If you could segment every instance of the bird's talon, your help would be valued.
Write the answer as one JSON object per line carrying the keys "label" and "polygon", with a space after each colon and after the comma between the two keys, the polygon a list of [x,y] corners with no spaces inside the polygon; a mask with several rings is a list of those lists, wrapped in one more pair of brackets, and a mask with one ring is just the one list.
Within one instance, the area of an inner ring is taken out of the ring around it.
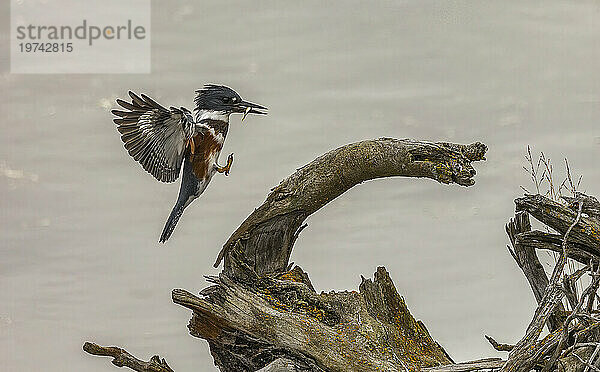
{"label": "bird's talon", "polygon": [[233,153],[228,156],[225,174],[227,177],[229,174],[229,172],[231,168],[232,162],[233,164]]}
{"label": "bird's talon", "polygon": [[227,165],[222,167],[217,165],[217,168],[216,168],[219,173],[224,173],[226,177],[227,175],[228,177],[233,161],[233,154],[231,154],[228,156]]}

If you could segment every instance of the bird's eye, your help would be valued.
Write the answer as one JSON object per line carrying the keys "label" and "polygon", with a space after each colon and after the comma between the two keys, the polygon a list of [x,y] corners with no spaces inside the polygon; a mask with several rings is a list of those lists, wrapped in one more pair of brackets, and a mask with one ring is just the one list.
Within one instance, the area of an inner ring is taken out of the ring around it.
{"label": "bird's eye", "polygon": [[224,97],[223,100],[224,103],[229,103],[230,99],[229,97]]}

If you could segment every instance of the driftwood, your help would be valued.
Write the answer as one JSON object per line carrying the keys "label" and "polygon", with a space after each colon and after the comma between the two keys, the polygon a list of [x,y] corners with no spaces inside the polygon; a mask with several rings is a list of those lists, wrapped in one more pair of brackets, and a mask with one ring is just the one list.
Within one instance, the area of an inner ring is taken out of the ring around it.
{"label": "driftwood", "polygon": [[378,269],[373,280],[363,278],[359,291],[316,294],[307,275],[298,267],[290,268],[288,262],[293,245],[307,217],[356,184],[372,179],[392,176],[427,177],[442,183],[455,183],[465,186],[472,185],[475,172],[470,162],[484,159],[486,147],[479,143],[463,145],[383,138],[378,140],[359,142],[339,148],[321,156],[302,168],[275,187],[264,202],[246,219],[225,244],[217,260],[217,264],[224,258],[224,268],[219,278],[209,278],[215,285],[204,290],[201,298],[181,290],[173,291],[173,301],[194,311],[189,327],[192,334],[208,340],[216,364],[224,371],[256,370],[275,359],[282,357],[295,362],[297,368],[309,370],[410,370],[452,363],[451,359],[431,337],[424,325],[413,318],[383,266]]}
{"label": "driftwood", "polygon": [[[566,206],[541,195],[530,195],[516,200],[515,201],[517,211],[525,211],[538,220],[559,233],[563,236],[578,216],[577,209],[573,209],[573,205]],[[600,222],[595,216],[585,216],[582,208],[582,214],[570,234],[569,243],[579,244],[584,249],[588,250],[591,255],[600,256]],[[582,205],[585,205],[585,199],[582,199]]]}
{"label": "driftwood", "polygon": [[[499,343],[486,336],[496,351],[510,351],[508,360],[488,359],[457,364],[430,335],[424,324],[413,317],[384,267],[379,267],[371,280],[363,277],[358,291],[316,293],[308,276],[300,267],[289,263],[290,253],[307,217],[355,185],[371,179],[396,176],[429,178],[442,183],[472,186],[475,173],[471,163],[483,159],[487,148],[481,143],[464,145],[383,138],[350,144],[324,154],[282,181],[236,230],[224,245],[215,264],[225,261],[220,275],[205,278],[212,284],[197,295],[181,289],[172,290],[173,302],[193,311],[188,329],[192,335],[207,340],[216,366],[225,371],[412,371],[447,372],[492,370],[523,371],[538,369],[578,372],[598,371],[600,323],[596,295],[600,281],[597,262],[600,257],[600,202],[580,193],[562,203],[540,196],[527,196],[516,200],[517,213],[506,227],[512,246],[510,251],[532,288],[538,307],[523,339],[513,345]],[[84,348],[89,354],[114,357],[113,364],[139,371],[172,372],[165,361],[156,356],[145,362],[116,347],[103,347],[87,342]],[[549,278],[536,256],[539,249],[556,251],[561,255],[552,274]],[[557,232],[531,231],[530,215]],[[567,276],[564,269],[569,258],[587,266]],[[575,284],[583,275],[591,275],[592,280],[583,293],[577,293]],[[550,333],[540,340],[543,325],[548,325]]]}
{"label": "driftwood", "polygon": [[86,342],[83,346],[83,350],[90,354],[98,356],[107,356],[113,358],[112,363],[118,367],[127,367],[135,371],[142,372],[174,372],[169,366],[165,360],[156,355],[154,356],[147,362],[138,359],[123,349],[116,347],[108,347],[100,346],[94,343]]}
{"label": "driftwood", "polygon": [[[523,244],[521,239],[517,238],[531,231],[531,225],[528,214],[523,212],[518,212],[509,222],[506,227],[506,230],[513,247],[510,251],[513,257],[523,272],[529,283],[535,298],[538,304],[542,302],[549,281],[544,269],[540,262],[533,246]],[[558,303],[553,313],[548,318],[548,327],[551,332],[559,328],[562,324],[562,320],[560,314],[564,313],[564,309],[562,303]]]}
{"label": "driftwood", "polygon": [[[452,364],[452,360],[430,335],[424,324],[414,319],[385,269],[380,266],[372,279],[363,278],[358,291],[316,293],[306,273],[288,262],[294,243],[308,216],[355,185],[371,179],[396,176],[430,178],[444,184],[473,185],[475,172],[470,162],[483,160],[487,148],[481,143],[466,145],[383,138],[351,144],[331,151],[298,170],[272,190],[265,202],[252,213],[231,236],[219,254],[216,264],[225,259],[224,269],[218,277],[206,277],[213,285],[205,289],[197,296],[181,289],[173,290],[173,302],[194,311],[189,326],[190,334],[208,340],[215,364],[223,371],[270,371],[274,370],[341,371],[397,370],[414,371],[423,368]],[[141,362],[119,348],[110,349],[112,354],[97,352],[93,354],[114,356],[123,365],[135,369]]]}
{"label": "driftwood", "polygon": [[[275,356],[294,360],[297,367],[313,370],[396,370],[406,368],[414,371],[416,367],[446,364],[451,362],[441,347],[431,338],[424,325],[412,317],[384,268],[378,268],[374,280],[364,279],[360,286],[360,292],[315,294],[303,280],[303,274],[298,267],[292,272],[283,274],[286,279],[256,278],[257,282],[240,284],[223,275],[217,280],[218,286],[211,289],[211,293],[204,300],[182,290],[174,290],[172,301],[195,311],[189,327],[192,335],[208,340],[216,363],[223,370],[256,370]],[[242,346],[239,339],[245,339]]]}
{"label": "driftwood", "polygon": [[[534,316],[527,329],[525,336],[515,345],[510,347],[509,358],[500,371],[528,371],[539,368],[543,371],[582,371],[597,370],[600,360],[596,360],[598,355],[595,350],[600,350],[600,319],[597,308],[594,304],[600,281],[600,273],[597,269],[600,258],[600,224],[598,218],[598,204],[596,199],[578,192],[574,198],[564,198],[569,204],[563,204],[540,195],[529,195],[515,200],[517,213],[507,226],[507,231],[513,247],[511,253],[527,278],[538,304]],[[549,279],[538,260],[536,249],[546,249],[561,253]],[[529,214],[559,234],[531,231]],[[587,265],[571,274],[565,272],[566,263],[569,258]],[[586,273],[592,278],[583,293],[578,295],[575,284]],[[550,334],[542,339],[540,337],[544,324],[548,324]],[[563,302],[565,296],[570,309],[566,311]],[[491,345],[498,344],[490,339]]]}
{"label": "driftwood", "polygon": [[504,365],[505,361],[499,358],[488,358],[484,359],[462,363],[453,364],[436,367],[422,369],[423,372],[465,372],[474,371],[491,370],[495,370],[500,368]]}
{"label": "driftwood", "polygon": [[225,257],[224,274],[236,275],[227,258],[227,254],[236,244],[240,245],[246,259],[259,275],[275,272],[281,272],[286,269],[293,245],[304,220],[310,215],[352,187],[365,181],[378,178],[398,176],[431,178],[441,183],[455,183],[465,186],[473,186],[475,171],[470,162],[484,159],[486,147],[480,143],[464,145],[384,138],[380,139],[358,142],[335,149],[319,157],[284,180],[272,190],[263,204],[250,215],[230,237],[219,254],[215,266]]}

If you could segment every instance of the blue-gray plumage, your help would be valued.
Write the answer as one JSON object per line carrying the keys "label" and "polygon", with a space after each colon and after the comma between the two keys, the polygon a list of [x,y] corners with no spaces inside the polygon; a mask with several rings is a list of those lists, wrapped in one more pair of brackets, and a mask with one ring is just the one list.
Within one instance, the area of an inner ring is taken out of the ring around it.
{"label": "blue-gray plumage", "polygon": [[184,107],[167,109],[143,94],[139,96],[130,91],[131,103],[117,99],[117,103],[126,110],[113,110],[112,113],[118,117],[114,119],[125,147],[133,158],[141,164],[143,168],[158,180],[164,182],[173,182],[178,178],[183,162],[183,174],[178,199],[165,225],[159,241],[164,242],[170,237],[185,208],[203,193],[214,174],[218,172],[228,175],[233,159],[233,154],[229,155],[226,166],[220,166],[217,162],[228,130],[230,113],[243,113],[242,122],[248,113],[264,114],[265,107],[245,101],[234,91],[226,86],[216,85],[206,85],[201,89],[196,91],[194,115]]}
{"label": "blue-gray plumage", "polygon": [[161,242],[165,242],[171,235],[185,208],[203,192],[208,183],[203,180],[198,179],[193,172],[191,163],[187,156],[184,159],[183,174],[177,201],[166,222],[159,240]]}

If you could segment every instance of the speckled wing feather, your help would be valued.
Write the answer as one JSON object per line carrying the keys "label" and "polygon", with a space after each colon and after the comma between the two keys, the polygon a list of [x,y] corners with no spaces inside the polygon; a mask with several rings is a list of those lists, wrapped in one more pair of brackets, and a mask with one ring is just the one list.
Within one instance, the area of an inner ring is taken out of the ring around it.
{"label": "speckled wing feather", "polygon": [[117,99],[117,103],[126,110],[112,110],[113,114],[117,116],[114,120],[125,147],[130,155],[141,164],[143,168],[158,180],[164,182],[173,182],[178,178],[181,167],[185,149],[189,140],[194,134],[194,122],[191,114],[187,109],[171,107],[168,109],[143,94],[139,96],[130,91],[129,95],[133,101],[129,102]]}

